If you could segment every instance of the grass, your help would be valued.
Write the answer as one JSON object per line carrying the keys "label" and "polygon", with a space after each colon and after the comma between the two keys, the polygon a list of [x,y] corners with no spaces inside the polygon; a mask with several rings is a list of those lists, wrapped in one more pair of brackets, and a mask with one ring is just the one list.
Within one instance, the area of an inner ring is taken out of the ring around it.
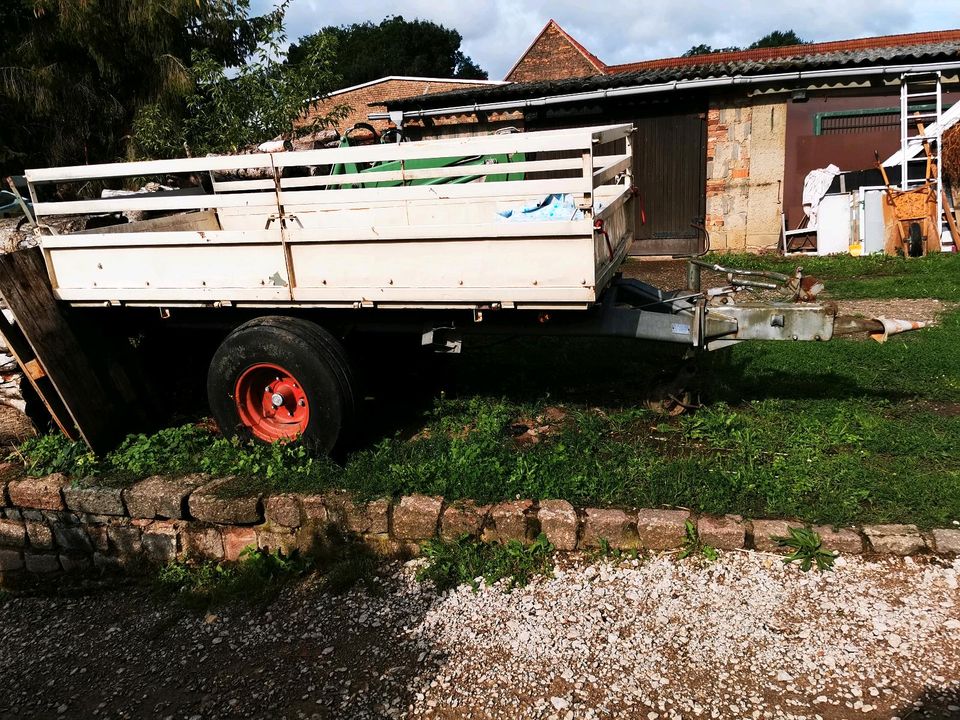
{"label": "grass", "polygon": [[269,553],[246,547],[237,563],[222,563],[208,562],[193,564],[175,561],[159,568],[153,581],[158,591],[176,597],[189,606],[201,609],[212,609],[240,601],[256,604],[265,604],[274,598],[282,588],[295,579],[303,576],[311,565],[309,561],[300,557],[286,558],[277,553]]}
{"label": "grass", "polygon": [[550,574],[553,566],[553,547],[542,533],[532,544],[525,545],[516,540],[510,540],[505,543],[493,542],[480,542],[466,534],[454,541],[434,540],[426,543],[421,547],[427,564],[416,573],[419,581],[431,581],[440,592],[468,582],[476,592],[479,588],[481,580],[490,586],[504,579],[508,589],[524,586],[536,575]]}
{"label": "grass", "polygon": [[268,605],[288,585],[310,574],[324,592],[339,595],[359,584],[372,594],[379,592],[376,578],[384,562],[390,559],[407,559],[405,555],[385,555],[376,553],[369,547],[330,528],[326,536],[306,553],[295,552],[288,557],[276,551],[271,553],[251,547],[244,548],[237,562],[188,562],[175,561],[159,568],[151,579],[153,585],[159,592],[176,597],[191,607],[205,610],[238,603]]}
{"label": "grass", "polygon": [[[202,427],[184,426],[150,436],[135,436],[102,459],[53,435],[30,440],[20,450],[32,474],[66,471],[79,481],[92,474],[124,482],[156,472],[200,471],[240,477],[231,492],[346,488],[368,497],[424,493],[489,502],[520,497],[566,499],[579,505],[685,506],[702,512],[791,517],[812,523],[911,522],[923,527],[946,526],[960,518],[960,405],[960,311],[952,310],[935,327],[895,337],[885,344],[839,340],[828,343],[747,343],[702,358],[699,389],[706,406],[692,415],[666,421],[641,409],[643,396],[661,373],[679,363],[676,349],[621,340],[519,339],[466,349],[455,365],[457,397],[438,393],[429,409],[408,412],[390,431],[352,451],[341,465],[310,458],[296,447],[250,447],[212,435]],[[960,302],[960,256],[935,255],[924,258],[803,258],[804,269],[825,280],[832,297],[930,297]],[[722,257],[726,264],[788,270],[796,261],[764,257]],[[550,425],[532,443],[520,444],[514,436],[528,426]]]}

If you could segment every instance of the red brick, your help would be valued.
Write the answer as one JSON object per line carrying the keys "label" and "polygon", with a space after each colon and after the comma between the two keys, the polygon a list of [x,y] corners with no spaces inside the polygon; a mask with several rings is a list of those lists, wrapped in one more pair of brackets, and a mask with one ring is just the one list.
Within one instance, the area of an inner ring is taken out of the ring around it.
{"label": "red brick", "polygon": [[369,120],[367,116],[375,110],[368,104],[390,100],[472,87],[477,87],[477,83],[461,80],[442,82],[435,80],[420,80],[390,79],[372,83],[346,92],[339,92],[317,103],[306,112],[298,124],[304,124],[319,116],[325,116],[339,106],[346,106],[347,110],[346,116],[335,120],[332,126],[343,131],[359,122],[371,124],[380,132],[395,125],[388,120]]}
{"label": "red brick", "polygon": [[65,507],[61,493],[62,488],[70,484],[64,474],[56,473],[45,477],[35,478],[27,478],[10,482],[8,492],[13,505],[24,508],[59,511],[64,510]]}
{"label": "red brick", "polygon": [[222,534],[224,549],[224,559],[230,561],[236,561],[244,549],[248,547],[256,548],[258,544],[257,539],[257,533],[254,527],[223,527]]}

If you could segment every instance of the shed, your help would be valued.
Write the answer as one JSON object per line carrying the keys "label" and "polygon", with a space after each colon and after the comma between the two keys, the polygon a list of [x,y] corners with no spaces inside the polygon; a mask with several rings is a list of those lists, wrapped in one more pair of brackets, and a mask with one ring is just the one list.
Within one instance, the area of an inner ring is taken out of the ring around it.
{"label": "shed", "polygon": [[[933,72],[942,76],[944,108],[960,99],[960,30],[907,34],[606,65],[551,20],[507,74],[508,84],[399,98],[371,104],[401,118],[407,136],[424,137],[485,133],[508,124],[526,130],[626,122],[637,125],[635,173],[640,193],[635,254],[666,255],[692,253],[704,244],[700,224],[709,232],[712,248],[723,250],[756,250],[779,245],[782,226],[797,227],[803,222],[802,189],[807,172],[833,163],[848,171],[871,167],[875,151],[885,158],[900,148],[900,78],[908,73]],[[386,118],[388,114],[373,112],[371,118]]]}

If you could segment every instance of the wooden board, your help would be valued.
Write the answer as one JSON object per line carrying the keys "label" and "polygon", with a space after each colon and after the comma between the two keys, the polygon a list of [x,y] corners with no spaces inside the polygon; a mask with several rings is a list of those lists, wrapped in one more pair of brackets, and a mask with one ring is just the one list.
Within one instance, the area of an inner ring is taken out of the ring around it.
{"label": "wooden board", "polygon": [[[0,293],[16,321],[16,325],[25,340],[16,351],[16,357],[25,369],[25,373],[52,413],[56,422],[69,437],[81,437],[95,451],[106,451],[130,429],[125,415],[94,369],[70,322],[64,317],[50,286],[40,248],[31,248],[0,256]],[[36,368],[38,360],[41,372],[30,372],[30,368]]]}

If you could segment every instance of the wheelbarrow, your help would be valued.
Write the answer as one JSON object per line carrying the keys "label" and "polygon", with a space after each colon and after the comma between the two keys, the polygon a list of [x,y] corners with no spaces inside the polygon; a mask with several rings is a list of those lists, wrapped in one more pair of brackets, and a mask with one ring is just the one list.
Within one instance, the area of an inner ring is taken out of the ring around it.
{"label": "wheelbarrow", "polygon": [[[923,145],[927,160],[923,185],[907,190],[893,187],[889,180],[886,169],[880,161],[879,154],[875,152],[876,166],[880,171],[886,188],[888,205],[893,215],[895,235],[888,238],[884,248],[887,254],[896,254],[911,257],[917,257],[940,250],[940,220],[938,216],[937,194],[941,191],[936,181],[937,169],[928,141],[924,140]],[[920,134],[924,132],[923,123],[918,123]]]}

